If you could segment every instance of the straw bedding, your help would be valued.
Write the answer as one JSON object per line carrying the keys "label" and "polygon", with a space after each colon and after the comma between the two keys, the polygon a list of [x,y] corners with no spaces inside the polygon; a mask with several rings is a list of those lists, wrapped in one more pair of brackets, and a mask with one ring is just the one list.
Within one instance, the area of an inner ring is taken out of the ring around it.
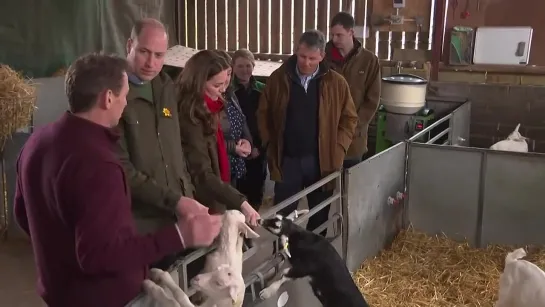
{"label": "straw bedding", "polygon": [[[483,249],[470,248],[467,243],[459,243],[442,236],[431,236],[409,229],[400,233],[390,249],[384,251],[373,259],[366,260],[354,275],[354,280],[367,299],[371,306],[384,307],[404,306],[408,307],[425,306],[493,306],[497,298],[499,287],[499,278],[504,266],[505,257],[507,253],[513,251],[516,247],[493,246]],[[545,248],[527,247],[527,260],[534,263],[543,269],[545,265]]]}
{"label": "straw bedding", "polygon": [[6,65],[0,64],[0,153],[1,153],[7,140],[19,129],[27,127],[30,123],[35,106],[36,98],[36,88],[32,82]]}

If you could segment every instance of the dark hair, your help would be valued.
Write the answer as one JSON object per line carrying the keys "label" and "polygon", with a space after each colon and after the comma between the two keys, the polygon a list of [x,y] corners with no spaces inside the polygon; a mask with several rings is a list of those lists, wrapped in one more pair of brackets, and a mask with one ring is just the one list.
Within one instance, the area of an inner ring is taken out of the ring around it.
{"label": "dark hair", "polygon": [[321,31],[317,30],[308,30],[303,33],[299,39],[298,43],[300,44],[304,44],[309,47],[318,49],[323,52],[324,50],[325,52],[326,40],[325,36]]}
{"label": "dark hair", "polygon": [[[232,69],[233,67],[233,61],[231,56],[226,51],[218,49],[214,49],[216,50],[212,50],[215,52],[227,62]],[[234,78],[234,74],[235,73],[231,72],[231,79],[229,80],[229,84],[226,89],[224,95],[224,96],[228,98],[232,95],[234,94],[234,89],[232,85],[232,82]]]}
{"label": "dark hair", "polygon": [[134,40],[135,39],[137,39],[139,35],[140,35],[144,28],[148,26],[158,28],[164,30],[167,35],[168,35],[166,28],[163,23],[156,19],[150,18],[143,18],[136,21],[135,22],[131,30],[131,34],[130,38]]}
{"label": "dark hair", "polygon": [[203,92],[206,82],[221,72],[229,68],[230,64],[223,57],[219,56],[217,52],[210,50],[201,50],[192,56],[186,63],[184,68],[178,77],[176,83],[178,84],[180,101],[178,105],[181,114],[188,113],[190,120],[194,123],[202,122],[205,128],[205,132],[209,134],[214,133],[216,123],[210,112],[203,102]]}
{"label": "dark hair", "polygon": [[123,85],[123,76],[126,72],[128,68],[126,60],[115,55],[107,55],[100,53],[90,53],[80,57],[73,62],[68,69],[65,76],[65,90],[68,100],[71,113],[79,113],[88,111],[94,107],[97,99],[100,94],[107,90],[111,90],[115,95],[119,95]]}
{"label": "dark hair", "polygon": [[355,26],[355,22],[354,17],[350,14],[346,12],[338,12],[332,19],[329,27],[333,27],[337,25],[341,25],[344,29],[349,30],[354,28]]}

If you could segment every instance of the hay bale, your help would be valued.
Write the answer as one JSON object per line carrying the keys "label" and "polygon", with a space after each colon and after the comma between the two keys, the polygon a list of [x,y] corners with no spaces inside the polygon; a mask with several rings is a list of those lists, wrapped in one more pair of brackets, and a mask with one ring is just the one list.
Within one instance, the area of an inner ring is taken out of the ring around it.
{"label": "hay bale", "polygon": [[0,64],[0,153],[3,151],[6,141],[19,129],[27,127],[30,123],[35,108],[36,100],[36,88],[32,81],[24,78],[22,75],[13,70],[7,65]]}
{"label": "hay bale", "polygon": [[[431,236],[409,229],[400,233],[390,249],[384,251],[373,259],[366,260],[353,277],[356,283],[371,305],[376,307],[413,306],[493,306],[497,298],[499,287],[499,278],[504,266],[505,256],[515,247],[499,246],[491,246],[481,249],[472,248],[466,243],[459,243],[442,236]],[[526,259],[535,263],[543,269],[545,265],[545,249],[535,247],[527,248],[529,255]]]}

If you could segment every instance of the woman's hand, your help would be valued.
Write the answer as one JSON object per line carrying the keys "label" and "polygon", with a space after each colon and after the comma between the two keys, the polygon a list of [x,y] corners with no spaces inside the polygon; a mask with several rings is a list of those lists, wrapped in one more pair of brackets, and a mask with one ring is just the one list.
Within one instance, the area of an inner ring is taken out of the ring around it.
{"label": "woman's hand", "polygon": [[243,139],[242,139],[238,141],[236,147],[235,146],[235,151],[237,154],[238,155],[245,158],[246,157],[251,153],[251,148],[250,144],[247,140]]}
{"label": "woman's hand", "polygon": [[240,139],[239,142],[244,149],[248,152],[249,155],[251,151],[251,145],[249,141],[245,139]]}
{"label": "woman's hand", "polygon": [[245,215],[246,219],[246,221],[250,226],[254,226],[254,227],[258,226],[258,221],[260,218],[260,216],[258,212],[246,201],[244,201],[241,206],[241,212]]}
{"label": "woman's hand", "polygon": [[260,152],[259,151],[257,148],[252,148],[252,150],[248,158],[250,159],[254,159],[259,156]]}

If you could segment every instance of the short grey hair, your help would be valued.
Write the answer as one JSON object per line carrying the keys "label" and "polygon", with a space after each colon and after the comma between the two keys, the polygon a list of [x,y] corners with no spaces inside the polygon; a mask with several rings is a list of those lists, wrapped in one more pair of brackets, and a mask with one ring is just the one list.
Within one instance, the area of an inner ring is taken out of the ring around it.
{"label": "short grey hair", "polygon": [[326,37],[321,31],[313,29],[314,30],[308,30],[304,32],[301,36],[298,41],[299,45],[304,44],[309,47],[318,49],[323,52],[325,51],[326,43]]}

